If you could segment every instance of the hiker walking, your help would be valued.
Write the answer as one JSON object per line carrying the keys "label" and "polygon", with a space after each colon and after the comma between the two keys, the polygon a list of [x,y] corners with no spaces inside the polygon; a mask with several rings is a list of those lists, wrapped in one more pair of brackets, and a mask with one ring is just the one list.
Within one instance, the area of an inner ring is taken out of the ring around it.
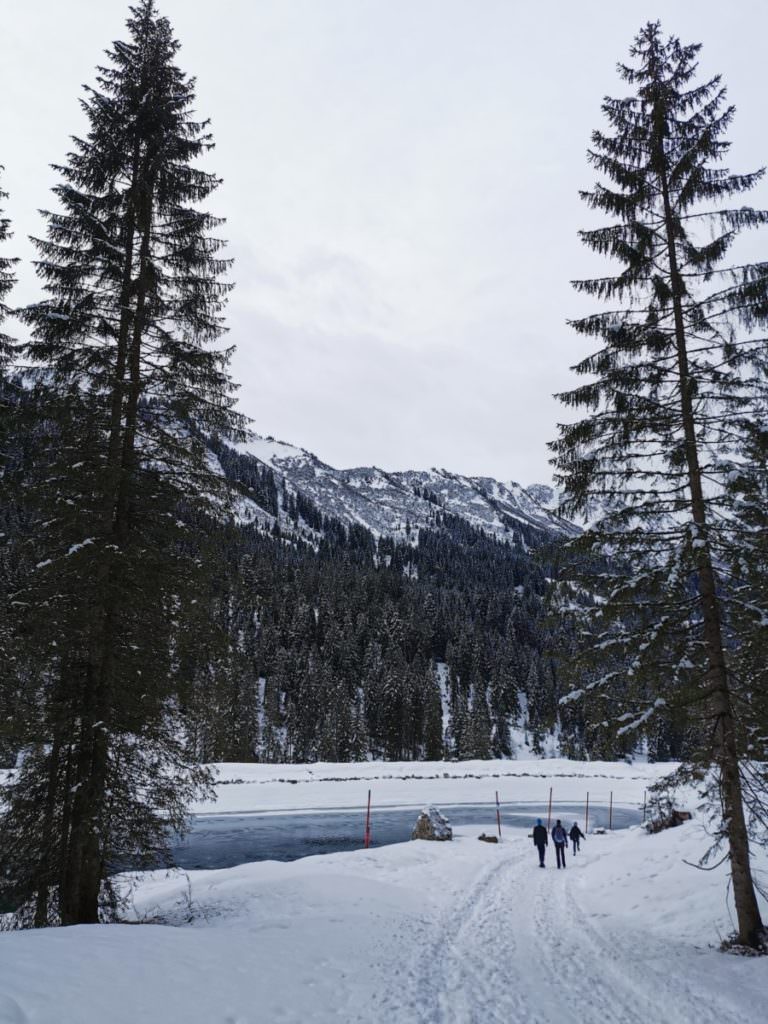
{"label": "hiker walking", "polygon": [[552,836],[555,847],[557,860],[557,869],[561,867],[565,868],[565,849],[568,839],[568,835],[563,827],[560,819],[558,819],[552,831]]}
{"label": "hiker walking", "polygon": [[532,834],[534,844],[538,851],[541,869],[545,867],[545,851],[548,844],[548,837],[546,828],[542,825],[542,820],[539,818]]}
{"label": "hiker walking", "polygon": [[579,850],[580,840],[586,838],[579,828],[577,822],[574,822],[570,830],[569,835],[571,840],[573,855]]}

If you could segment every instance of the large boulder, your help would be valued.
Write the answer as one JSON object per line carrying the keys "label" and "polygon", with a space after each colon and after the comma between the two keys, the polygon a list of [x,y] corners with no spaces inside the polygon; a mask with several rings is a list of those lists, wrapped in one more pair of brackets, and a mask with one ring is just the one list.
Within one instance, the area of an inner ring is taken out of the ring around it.
{"label": "large boulder", "polygon": [[418,839],[424,840],[441,841],[452,840],[452,829],[450,823],[436,807],[428,807],[421,811],[411,837],[414,841]]}

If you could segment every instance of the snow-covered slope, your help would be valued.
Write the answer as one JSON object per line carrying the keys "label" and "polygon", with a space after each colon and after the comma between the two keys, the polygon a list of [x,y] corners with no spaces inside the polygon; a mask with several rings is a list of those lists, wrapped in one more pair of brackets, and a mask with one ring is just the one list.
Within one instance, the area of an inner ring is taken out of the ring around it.
{"label": "snow-covered slope", "polygon": [[387,472],[376,467],[337,469],[323,462],[312,453],[269,437],[254,436],[247,442],[238,446],[239,453],[253,458],[272,469],[280,483],[284,480],[289,492],[307,495],[321,512],[349,525],[362,525],[378,536],[417,536],[419,529],[434,525],[439,515],[448,513],[493,536],[515,542],[520,527],[562,535],[572,535],[578,529],[558,517],[551,503],[549,507],[539,499],[539,494],[547,495],[551,489],[544,487],[525,488],[512,481],[503,483],[490,478],[464,476],[441,469],[422,471]]}

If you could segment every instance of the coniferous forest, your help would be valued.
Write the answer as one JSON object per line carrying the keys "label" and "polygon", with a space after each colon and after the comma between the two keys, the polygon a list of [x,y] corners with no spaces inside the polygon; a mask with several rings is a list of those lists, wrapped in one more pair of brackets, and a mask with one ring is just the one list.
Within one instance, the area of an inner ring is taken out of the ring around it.
{"label": "coniferous forest", "polygon": [[[278,489],[272,473],[249,456],[215,445],[231,486],[270,510],[286,509],[298,532],[204,515],[182,502],[178,508],[183,556],[206,570],[189,575],[187,608],[177,605],[172,688],[188,753],[198,761],[349,761],[372,757],[399,760],[514,756],[521,747],[541,754],[554,732],[564,755],[627,753],[633,748],[585,726],[580,708],[557,708],[564,689],[554,651],[569,643],[568,635],[548,614],[557,548],[545,533],[518,528],[519,543],[498,542],[450,514],[437,512],[434,527],[420,531],[417,544],[374,535],[362,527],[350,528],[324,515],[310,499]],[[19,654],[15,680],[4,688],[3,757],[11,765],[39,726],[37,701],[29,705],[25,661]],[[20,581],[44,559],[33,514],[22,497],[9,510],[4,532],[27,541],[8,548],[8,570]],[[10,445],[9,476],[24,492],[32,451]],[[679,749],[685,738],[672,733],[654,740],[653,754],[663,759]],[[12,616],[22,634],[23,611]],[[11,564],[23,549],[25,560]]]}

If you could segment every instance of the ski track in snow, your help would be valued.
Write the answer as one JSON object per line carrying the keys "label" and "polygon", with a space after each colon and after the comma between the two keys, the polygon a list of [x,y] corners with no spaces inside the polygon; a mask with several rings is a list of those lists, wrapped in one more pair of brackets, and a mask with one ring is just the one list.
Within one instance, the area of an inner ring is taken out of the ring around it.
{"label": "ski track in snow", "polygon": [[[423,954],[397,972],[375,1018],[406,1024],[560,1024],[571,1017],[583,1023],[646,1024],[651,1021],[679,1024],[743,1024],[743,1018],[727,1000],[727,993],[704,991],[687,979],[691,953],[655,938],[643,941],[642,933],[620,937],[590,923],[575,893],[579,885],[579,860],[569,855],[566,870],[555,869],[553,845],[548,846],[546,871],[538,868],[534,848],[498,849],[498,858],[460,899],[421,936]],[[414,933],[402,934],[403,948],[413,947]]]}
{"label": "ski track in snow", "polygon": [[138,888],[137,919],[166,919],[167,927],[87,927],[0,934],[0,1024],[311,1024],[734,1024],[763,1019],[768,962],[720,955],[711,946],[729,925],[725,897],[726,875],[696,874],[689,865],[705,838],[699,825],[693,823],[650,837],[640,829],[589,837],[579,855],[568,852],[566,871],[556,871],[551,844],[543,872],[530,840],[507,834],[501,846],[478,843],[476,826],[458,826],[452,843],[410,843],[282,863],[268,861],[183,876],[151,873]]}

